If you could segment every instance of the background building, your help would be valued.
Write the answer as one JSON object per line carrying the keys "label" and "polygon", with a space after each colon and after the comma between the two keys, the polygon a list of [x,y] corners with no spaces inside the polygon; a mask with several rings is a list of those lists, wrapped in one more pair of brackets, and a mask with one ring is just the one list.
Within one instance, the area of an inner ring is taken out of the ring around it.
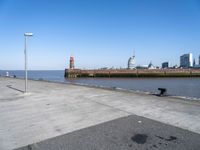
{"label": "background building", "polygon": [[136,68],[135,63],[135,55],[133,55],[133,56],[129,58],[128,63],[128,69],[135,69]]}
{"label": "background building", "polygon": [[200,70],[200,56],[199,54],[199,59],[198,66],[196,63],[195,66],[192,66],[195,68],[199,68]]}
{"label": "background building", "polygon": [[148,69],[156,69],[156,68],[152,63],[151,61],[148,66]]}
{"label": "background building", "polygon": [[195,58],[193,61],[193,67],[196,65]]}
{"label": "background building", "polygon": [[162,64],[162,68],[169,68],[170,67],[170,63],[168,62],[163,62]]}
{"label": "background building", "polygon": [[199,66],[200,64],[200,54],[199,56]]}
{"label": "background building", "polygon": [[148,65],[139,65],[135,68],[140,69],[148,69]]}
{"label": "background building", "polygon": [[180,67],[186,68],[193,67],[193,57],[192,53],[188,53],[190,54],[185,54],[181,56],[180,57]]}

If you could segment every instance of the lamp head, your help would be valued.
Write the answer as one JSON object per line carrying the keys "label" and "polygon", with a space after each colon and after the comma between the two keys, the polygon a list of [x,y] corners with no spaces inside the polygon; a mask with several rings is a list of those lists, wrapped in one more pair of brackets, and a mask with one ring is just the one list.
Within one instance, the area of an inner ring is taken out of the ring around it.
{"label": "lamp head", "polygon": [[33,33],[29,32],[27,32],[23,34],[25,35],[23,36],[33,36]]}

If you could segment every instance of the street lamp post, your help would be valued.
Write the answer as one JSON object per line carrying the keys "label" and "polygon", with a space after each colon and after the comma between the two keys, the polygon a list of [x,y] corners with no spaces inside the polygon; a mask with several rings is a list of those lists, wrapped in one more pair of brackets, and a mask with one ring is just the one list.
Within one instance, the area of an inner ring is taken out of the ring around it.
{"label": "street lamp post", "polygon": [[33,33],[27,32],[25,34],[24,32],[25,40],[25,48],[24,52],[25,58],[25,93],[27,93],[27,76],[28,78],[27,71],[27,37],[33,36]]}

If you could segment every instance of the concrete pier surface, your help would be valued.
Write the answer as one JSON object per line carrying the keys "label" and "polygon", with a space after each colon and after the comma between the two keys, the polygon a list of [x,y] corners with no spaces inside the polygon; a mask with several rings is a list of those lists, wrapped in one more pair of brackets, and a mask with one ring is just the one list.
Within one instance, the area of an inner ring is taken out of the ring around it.
{"label": "concrete pier surface", "polygon": [[198,150],[200,147],[200,102],[168,97],[159,97],[151,95],[135,93],[126,91],[112,90],[67,84],[53,83],[41,81],[29,81],[28,89],[30,93],[24,94],[24,81],[20,79],[6,78],[0,76],[0,150],[18,149],[21,150],[28,149],[26,150],[53,149],[88,149],[86,150],[101,149],[143,149],[145,150],[150,149],[177,149],[184,150],[189,149]]}

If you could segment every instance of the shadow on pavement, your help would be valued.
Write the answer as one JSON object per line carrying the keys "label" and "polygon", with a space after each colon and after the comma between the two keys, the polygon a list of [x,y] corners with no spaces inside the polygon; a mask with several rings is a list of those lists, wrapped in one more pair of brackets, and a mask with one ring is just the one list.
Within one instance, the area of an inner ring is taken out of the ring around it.
{"label": "shadow on pavement", "polygon": [[24,91],[16,88],[12,87],[12,85],[7,85],[8,88],[18,91],[24,93]]}

